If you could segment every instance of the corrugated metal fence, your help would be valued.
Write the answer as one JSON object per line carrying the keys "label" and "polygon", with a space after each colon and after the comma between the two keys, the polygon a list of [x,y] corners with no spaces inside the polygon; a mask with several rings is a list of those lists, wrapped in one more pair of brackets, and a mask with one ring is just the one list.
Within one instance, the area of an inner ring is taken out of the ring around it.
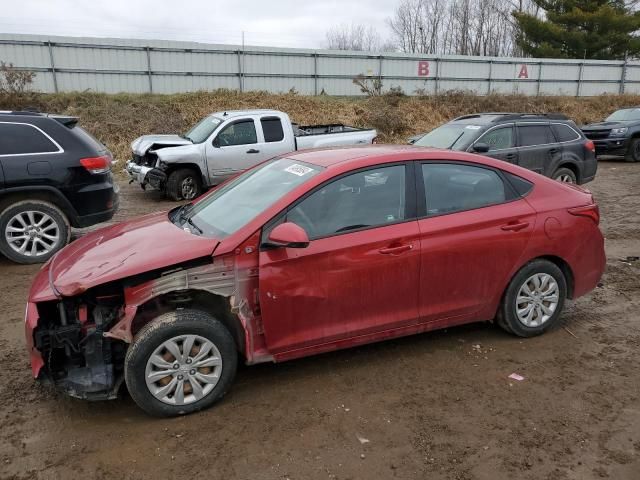
{"label": "corrugated metal fence", "polygon": [[0,59],[19,68],[36,72],[34,89],[45,92],[85,91],[145,93],[173,93],[224,88],[246,91],[255,90],[286,92],[293,89],[303,95],[361,95],[360,90],[351,80],[359,74],[382,80],[384,88],[401,87],[406,94],[424,93],[431,94],[454,90],[470,91],[482,95],[489,93],[519,93],[529,95],[561,95],[592,96],[604,94],[640,93],[640,61],[590,61],[520,58],[411,55],[398,53],[382,54],[337,51],[233,46],[170,41],[37,36],[0,34]]}

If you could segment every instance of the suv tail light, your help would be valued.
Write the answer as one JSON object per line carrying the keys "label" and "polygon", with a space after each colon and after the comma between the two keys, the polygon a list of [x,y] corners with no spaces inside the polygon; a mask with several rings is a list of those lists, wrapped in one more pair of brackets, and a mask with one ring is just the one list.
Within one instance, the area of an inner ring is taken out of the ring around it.
{"label": "suv tail light", "polygon": [[594,223],[598,226],[600,219],[599,207],[595,204],[592,204],[584,206],[578,207],[568,209],[568,212],[573,215],[587,217],[594,221]]}
{"label": "suv tail light", "polygon": [[591,152],[594,153],[595,153],[595,145],[593,141],[591,140],[587,140],[584,145],[586,150]]}
{"label": "suv tail light", "polygon": [[97,157],[92,157],[84,158],[80,159],[80,164],[88,171],[93,174],[105,173],[111,169],[112,159],[111,155],[104,155]]}
{"label": "suv tail light", "polygon": [[372,143],[373,144],[377,144],[378,142],[378,138],[377,136],[373,138]]}

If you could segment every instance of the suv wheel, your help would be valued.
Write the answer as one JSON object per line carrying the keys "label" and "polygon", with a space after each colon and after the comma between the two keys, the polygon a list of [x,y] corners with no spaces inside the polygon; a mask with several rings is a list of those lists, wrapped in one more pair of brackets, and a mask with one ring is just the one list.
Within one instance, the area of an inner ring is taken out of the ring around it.
{"label": "suv wheel", "polygon": [[184,200],[192,200],[199,196],[202,192],[202,183],[198,174],[193,169],[179,169],[172,172],[169,176],[166,185],[166,192],[169,198],[175,201]]}
{"label": "suv wheel", "polygon": [[525,337],[530,337],[542,334],[557,322],[562,311],[567,293],[567,283],[564,275],[558,266],[548,260],[538,259],[527,264],[514,276],[506,290],[497,317],[498,324],[505,330],[518,336]]}
{"label": "suv wheel", "polygon": [[0,214],[0,251],[11,260],[24,264],[29,264],[45,262],[56,252],[69,242],[71,230],[68,221],[63,213],[54,205],[45,201],[29,200],[13,204],[4,209]]}
{"label": "suv wheel", "polygon": [[138,406],[151,415],[164,417],[188,414],[210,406],[224,396],[234,379],[237,365],[237,350],[232,336],[223,324],[205,312],[189,309],[179,309],[159,316],[143,327],[136,335],[125,356],[125,381],[131,396]]}
{"label": "suv wheel", "polygon": [[568,168],[559,168],[554,174],[552,178],[557,181],[564,183],[576,184],[577,182],[576,174],[572,170]]}
{"label": "suv wheel", "polygon": [[640,162],[640,138],[635,138],[630,141],[629,147],[625,156],[625,160],[629,162]]}

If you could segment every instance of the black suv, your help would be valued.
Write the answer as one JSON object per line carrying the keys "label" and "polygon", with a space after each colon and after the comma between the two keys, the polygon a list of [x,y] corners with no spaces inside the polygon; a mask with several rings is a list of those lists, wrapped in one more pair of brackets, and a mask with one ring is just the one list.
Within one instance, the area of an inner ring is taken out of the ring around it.
{"label": "black suv", "polygon": [[421,136],[412,137],[408,142],[417,145],[479,153],[501,160],[516,164],[554,179],[569,183],[583,184],[594,179],[597,168],[594,144],[584,136],[574,122],[561,114],[483,113],[459,117]]}
{"label": "black suv", "polygon": [[111,219],[118,207],[118,188],[111,174],[112,155],[106,147],[77,125],[77,119],[73,117],[52,115],[30,112],[14,112],[0,111],[0,252],[10,259],[20,263],[37,263],[45,261],[70,241],[71,227],[85,227]]}
{"label": "black suv", "polygon": [[601,155],[624,156],[627,161],[632,162],[640,162],[640,107],[620,109],[611,115],[603,122],[595,123],[583,126],[582,130],[585,136],[593,141],[595,145],[597,155]]}

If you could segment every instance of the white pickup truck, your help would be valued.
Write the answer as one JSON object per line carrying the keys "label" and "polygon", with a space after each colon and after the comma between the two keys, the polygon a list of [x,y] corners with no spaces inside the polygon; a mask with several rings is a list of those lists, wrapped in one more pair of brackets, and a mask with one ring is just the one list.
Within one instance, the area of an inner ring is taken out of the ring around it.
{"label": "white pickup truck", "polygon": [[273,110],[221,111],[207,116],[183,135],[147,135],[137,138],[131,145],[133,158],[126,163],[126,170],[133,181],[139,182],[143,188],[150,187],[164,191],[173,200],[191,200],[208,188],[217,185],[228,178],[265,160],[291,151],[315,148],[376,143],[376,131],[337,124],[308,126],[293,125],[287,113]]}

